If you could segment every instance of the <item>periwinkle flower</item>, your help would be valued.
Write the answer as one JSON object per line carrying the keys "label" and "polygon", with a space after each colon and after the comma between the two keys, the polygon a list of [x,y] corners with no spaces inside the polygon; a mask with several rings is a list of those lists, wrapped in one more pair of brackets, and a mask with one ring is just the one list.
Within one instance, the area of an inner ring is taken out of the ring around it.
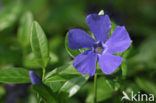
{"label": "periwinkle flower", "polygon": [[29,74],[31,81],[32,84],[41,84],[42,82],[40,78],[34,73],[36,72],[30,71],[29,70]]}
{"label": "periwinkle flower", "polygon": [[110,74],[116,70],[119,66],[123,60],[123,58],[119,56],[114,55],[112,54],[120,53],[126,50],[131,44],[131,40],[127,31],[124,26],[117,26],[110,38],[108,38],[109,33],[111,28],[111,22],[108,15],[105,15],[89,14],[86,19],[87,23],[93,34],[95,38],[95,40],[85,32],[83,30],[79,29],[73,29],[69,31],[68,41],[70,49],[79,49],[86,48],[90,49],[82,53],[75,57],[74,62],[73,60],[73,65],[77,70],[83,74],[87,74],[91,76],[92,76],[95,74],[96,68],[96,63],[98,60],[98,63],[101,68],[102,72],[106,74]]}

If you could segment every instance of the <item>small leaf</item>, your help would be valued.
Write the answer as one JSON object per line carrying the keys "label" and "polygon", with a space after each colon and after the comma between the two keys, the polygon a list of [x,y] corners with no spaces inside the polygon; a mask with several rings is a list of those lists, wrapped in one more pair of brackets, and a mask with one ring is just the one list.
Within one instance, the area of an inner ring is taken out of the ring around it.
{"label": "small leaf", "polygon": [[36,58],[39,63],[40,65],[41,63],[42,68],[45,68],[47,66],[50,56],[49,58],[49,53],[48,42],[45,34],[40,25],[35,21],[33,23],[31,37],[30,36],[30,41],[32,49],[33,52]]}
{"label": "small leaf", "polygon": [[30,41],[31,28],[30,28],[32,24],[33,20],[33,18],[32,13],[27,11],[27,12],[24,13],[22,17],[20,22],[20,26],[18,30],[18,39],[21,45],[24,47],[28,45],[29,45]]}
{"label": "small leaf", "polygon": [[45,86],[41,84],[34,84],[36,85],[32,85],[32,88],[37,94],[38,92],[39,96],[41,96],[46,102],[47,103],[56,103],[56,101],[54,97],[54,93],[51,91]]}
{"label": "small leaf", "polygon": [[9,68],[7,69],[1,69],[0,72],[0,82],[7,83],[30,83],[30,79],[29,75],[28,70],[27,70],[23,68]]}
{"label": "small leaf", "polygon": [[102,10],[97,14],[100,15],[104,15],[104,10]]}
{"label": "small leaf", "polygon": [[84,76],[79,76],[67,81],[62,87],[61,86],[60,92],[65,92],[69,94],[69,97],[73,96],[87,81],[89,78],[89,76],[87,75],[82,75]]}
{"label": "small leaf", "polygon": [[81,53],[80,50],[73,50],[69,48],[68,41],[68,34],[67,32],[65,39],[65,46],[66,50],[71,57],[73,58],[77,56],[77,55]]}

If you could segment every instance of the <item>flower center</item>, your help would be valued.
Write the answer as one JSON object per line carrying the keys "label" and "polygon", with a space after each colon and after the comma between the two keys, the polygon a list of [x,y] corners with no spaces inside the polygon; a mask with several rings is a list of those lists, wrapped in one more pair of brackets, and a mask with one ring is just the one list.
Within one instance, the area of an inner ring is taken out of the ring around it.
{"label": "flower center", "polygon": [[104,48],[100,47],[96,47],[95,50],[96,53],[101,54],[103,52]]}
{"label": "flower center", "polygon": [[94,52],[98,54],[102,54],[104,52],[105,48],[104,44],[101,42],[96,42],[94,45]]}

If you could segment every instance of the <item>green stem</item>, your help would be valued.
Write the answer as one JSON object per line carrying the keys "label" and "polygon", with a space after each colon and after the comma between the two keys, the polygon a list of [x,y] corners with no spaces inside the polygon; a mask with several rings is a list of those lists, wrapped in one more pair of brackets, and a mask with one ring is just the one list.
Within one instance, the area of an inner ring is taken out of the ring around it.
{"label": "green stem", "polygon": [[42,82],[44,80],[45,76],[46,69],[45,68],[41,69],[43,70],[42,77]]}
{"label": "green stem", "polygon": [[95,73],[94,78],[94,103],[97,103],[97,73]]}

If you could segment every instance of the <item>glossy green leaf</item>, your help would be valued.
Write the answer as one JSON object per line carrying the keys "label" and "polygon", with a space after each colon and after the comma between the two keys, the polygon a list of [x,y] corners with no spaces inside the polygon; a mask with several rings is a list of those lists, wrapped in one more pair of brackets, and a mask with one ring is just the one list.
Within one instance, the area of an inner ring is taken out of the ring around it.
{"label": "glossy green leaf", "polygon": [[34,91],[40,95],[38,96],[41,96],[42,97],[45,102],[46,100],[46,103],[57,103],[54,96],[56,95],[54,94],[52,94],[54,93],[45,86],[41,84],[36,84],[31,86]]}
{"label": "glossy green leaf", "polygon": [[0,13],[0,31],[4,31],[3,30],[10,27],[14,25],[14,24],[18,18],[20,14],[22,7],[23,6],[19,3],[12,3],[6,6],[7,7],[2,8],[2,11]]}
{"label": "glossy green leaf", "polygon": [[27,11],[27,12],[24,13],[22,17],[20,22],[20,26],[18,30],[18,39],[21,45],[24,47],[30,44],[30,37],[31,31],[31,27],[33,20],[33,18],[32,13]]}
{"label": "glossy green leaf", "polygon": [[30,79],[28,70],[27,70],[23,68],[10,68],[6,69],[1,69],[0,72],[0,82],[7,83],[30,83]]}
{"label": "glossy green leaf", "polygon": [[57,68],[48,73],[45,77],[44,83],[50,87],[53,91],[58,91],[61,87],[63,84],[64,83],[70,79],[74,78],[81,75],[73,66],[71,62],[70,64],[67,64]]}
{"label": "glossy green leaf", "polygon": [[68,41],[68,34],[67,32],[65,39],[65,46],[66,50],[70,56],[74,58],[75,57],[82,52],[79,51],[81,50],[73,50],[69,48]]}
{"label": "glossy green leaf", "polygon": [[30,36],[30,41],[32,49],[33,52],[36,58],[39,63],[44,69],[47,65],[49,60],[49,53],[48,42],[45,34],[40,25],[35,21],[33,23],[31,37]]}
{"label": "glossy green leaf", "polygon": [[64,65],[53,70],[46,75],[45,79],[46,81],[50,78],[56,75],[58,76],[59,75],[81,75],[80,72],[79,72],[74,68],[72,63],[70,63],[65,65]]}
{"label": "glossy green leaf", "polygon": [[69,94],[69,97],[73,96],[87,81],[89,78],[89,76],[87,75],[82,75],[84,76],[79,76],[67,81],[68,82],[64,82],[66,83],[61,87],[60,92],[65,92]]}

